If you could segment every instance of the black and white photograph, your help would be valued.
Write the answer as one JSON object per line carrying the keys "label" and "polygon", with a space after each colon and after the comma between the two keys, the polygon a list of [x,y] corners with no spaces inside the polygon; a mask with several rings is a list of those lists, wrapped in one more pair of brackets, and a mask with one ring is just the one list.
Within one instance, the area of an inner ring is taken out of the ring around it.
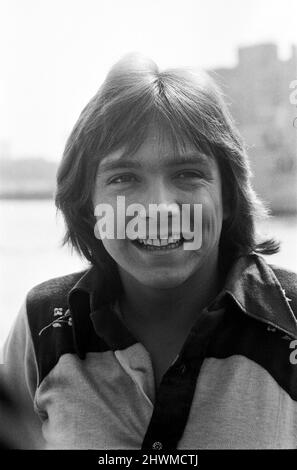
{"label": "black and white photograph", "polygon": [[0,450],[28,450],[31,461],[43,450],[57,462],[64,451],[81,451],[78,455],[93,455],[93,464],[132,467],[138,464],[183,464],[204,468],[213,451],[230,451],[230,459],[248,450],[249,459],[259,451],[282,451],[282,463],[297,445],[297,4],[295,0],[208,0],[122,0],[0,0],[0,378]]}

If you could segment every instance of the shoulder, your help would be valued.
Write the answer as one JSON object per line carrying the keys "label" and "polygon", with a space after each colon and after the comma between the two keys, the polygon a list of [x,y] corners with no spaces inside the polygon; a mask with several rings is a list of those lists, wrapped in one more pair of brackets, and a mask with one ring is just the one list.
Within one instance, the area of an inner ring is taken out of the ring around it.
{"label": "shoulder", "polygon": [[[26,297],[26,313],[27,319],[34,345],[36,351],[40,346],[40,333],[45,331],[48,333],[42,336],[48,338],[47,341],[51,341],[51,337],[49,325],[56,323],[57,318],[63,319],[69,316],[68,311],[69,306],[68,301],[68,297],[71,290],[89,269],[86,269],[81,271],[49,279],[39,284],[30,289]],[[66,335],[71,341],[71,335],[67,334]]]}
{"label": "shoulder", "polygon": [[291,288],[296,289],[297,285],[297,272],[281,267],[277,265],[272,264],[268,264],[268,265],[273,271],[277,278],[281,284],[286,284],[287,288]]}
{"label": "shoulder", "polygon": [[290,304],[290,306],[294,314],[295,318],[297,318],[297,273],[291,270],[272,264],[267,264],[273,272],[286,299]]}
{"label": "shoulder", "polygon": [[268,265],[273,272],[285,294],[294,299],[294,303],[297,303],[297,274],[296,272],[273,264],[268,264]]}
{"label": "shoulder", "polygon": [[81,271],[72,273],[62,276],[52,278],[47,280],[32,287],[27,294],[26,300],[27,302],[27,306],[31,307],[53,301],[60,299],[62,300],[69,292],[83,275],[87,272],[87,269]]}
{"label": "shoulder", "polygon": [[76,349],[72,331],[72,323],[69,311],[68,297],[71,290],[89,269],[84,270],[49,279],[31,288],[27,294],[26,299],[26,315],[35,354],[38,369],[39,383],[55,365],[64,352],[74,353]]}

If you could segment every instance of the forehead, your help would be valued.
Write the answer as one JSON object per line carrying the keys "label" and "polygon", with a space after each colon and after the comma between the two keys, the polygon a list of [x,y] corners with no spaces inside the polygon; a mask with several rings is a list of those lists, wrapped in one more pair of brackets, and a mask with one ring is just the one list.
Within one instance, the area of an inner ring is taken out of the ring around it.
{"label": "forehead", "polygon": [[213,155],[197,149],[194,145],[189,142],[184,142],[179,145],[173,145],[170,140],[159,133],[151,131],[148,135],[143,143],[133,153],[129,152],[129,148],[124,146],[106,155],[100,162],[98,168],[101,171],[131,164],[131,166],[169,166],[179,164],[193,163],[200,164],[211,167],[215,164]]}

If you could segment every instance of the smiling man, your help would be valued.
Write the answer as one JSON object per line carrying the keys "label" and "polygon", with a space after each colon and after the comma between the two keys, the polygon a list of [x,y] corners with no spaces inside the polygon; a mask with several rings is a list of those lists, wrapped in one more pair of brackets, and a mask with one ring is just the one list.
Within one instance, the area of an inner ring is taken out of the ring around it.
{"label": "smiling man", "polygon": [[[219,240],[224,216],[220,172],[214,158],[199,155],[194,146],[187,145],[184,150],[180,149],[178,156],[172,154],[172,143],[165,139],[157,129],[151,129],[145,141],[130,159],[122,158],[123,150],[116,151],[107,156],[99,163],[93,200],[94,206],[101,203],[108,204],[116,212],[118,194],[124,195],[127,206],[140,203],[147,213],[146,224],[149,230],[150,205],[155,204],[162,205],[160,215],[165,211],[174,217],[185,203],[191,207],[199,203],[203,209],[202,232],[203,245],[197,250],[185,250],[180,223],[180,241],[161,246],[161,238],[158,230],[155,239],[158,245],[148,235],[142,244],[139,240],[108,238],[102,240],[103,246],[117,264],[119,274],[123,288],[123,294],[120,299],[120,309],[129,328],[150,353],[157,388],[163,375],[181,348],[200,310],[214,298],[221,286],[218,264]],[[129,223],[129,217],[124,220],[125,228]],[[169,232],[173,229],[169,219]],[[190,219],[190,225],[194,226],[194,221]]]}
{"label": "smiling man", "polygon": [[[296,274],[268,264],[261,255],[278,252],[276,241],[260,239],[255,230],[255,217],[266,214],[251,186],[247,154],[218,89],[208,74],[181,69],[160,71],[152,61],[138,56],[128,56],[113,67],[98,92],[83,110],[67,142],[57,178],[56,204],[65,217],[67,232],[65,237],[91,264],[86,271],[48,280],[32,289],[28,294],[5,346],[4,380],[11,395],[26,407],[32,406],[32,429],[45,448],[131,449],[294,448],[297,441],[297,366],[290,359],[297,335],[296,308]],[[138,207],[141,232],[137,232],[134,217]],[[102,224],[103,209],[109,214]]]}

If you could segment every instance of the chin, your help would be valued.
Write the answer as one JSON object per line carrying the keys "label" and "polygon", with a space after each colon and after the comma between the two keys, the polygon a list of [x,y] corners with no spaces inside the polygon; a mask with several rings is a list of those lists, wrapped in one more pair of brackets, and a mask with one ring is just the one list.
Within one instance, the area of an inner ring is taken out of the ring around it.
{"label": "chin", "polygon": [[161,275],[154,275],[149,277],[147,276],[142,276],[137,279],[142,283],[140,284],[142,284],[148,287],[159,289],[170,289],[175,288],[183,284],[189,276],[190,275],[172,275],[172,272],[169,273]]}

